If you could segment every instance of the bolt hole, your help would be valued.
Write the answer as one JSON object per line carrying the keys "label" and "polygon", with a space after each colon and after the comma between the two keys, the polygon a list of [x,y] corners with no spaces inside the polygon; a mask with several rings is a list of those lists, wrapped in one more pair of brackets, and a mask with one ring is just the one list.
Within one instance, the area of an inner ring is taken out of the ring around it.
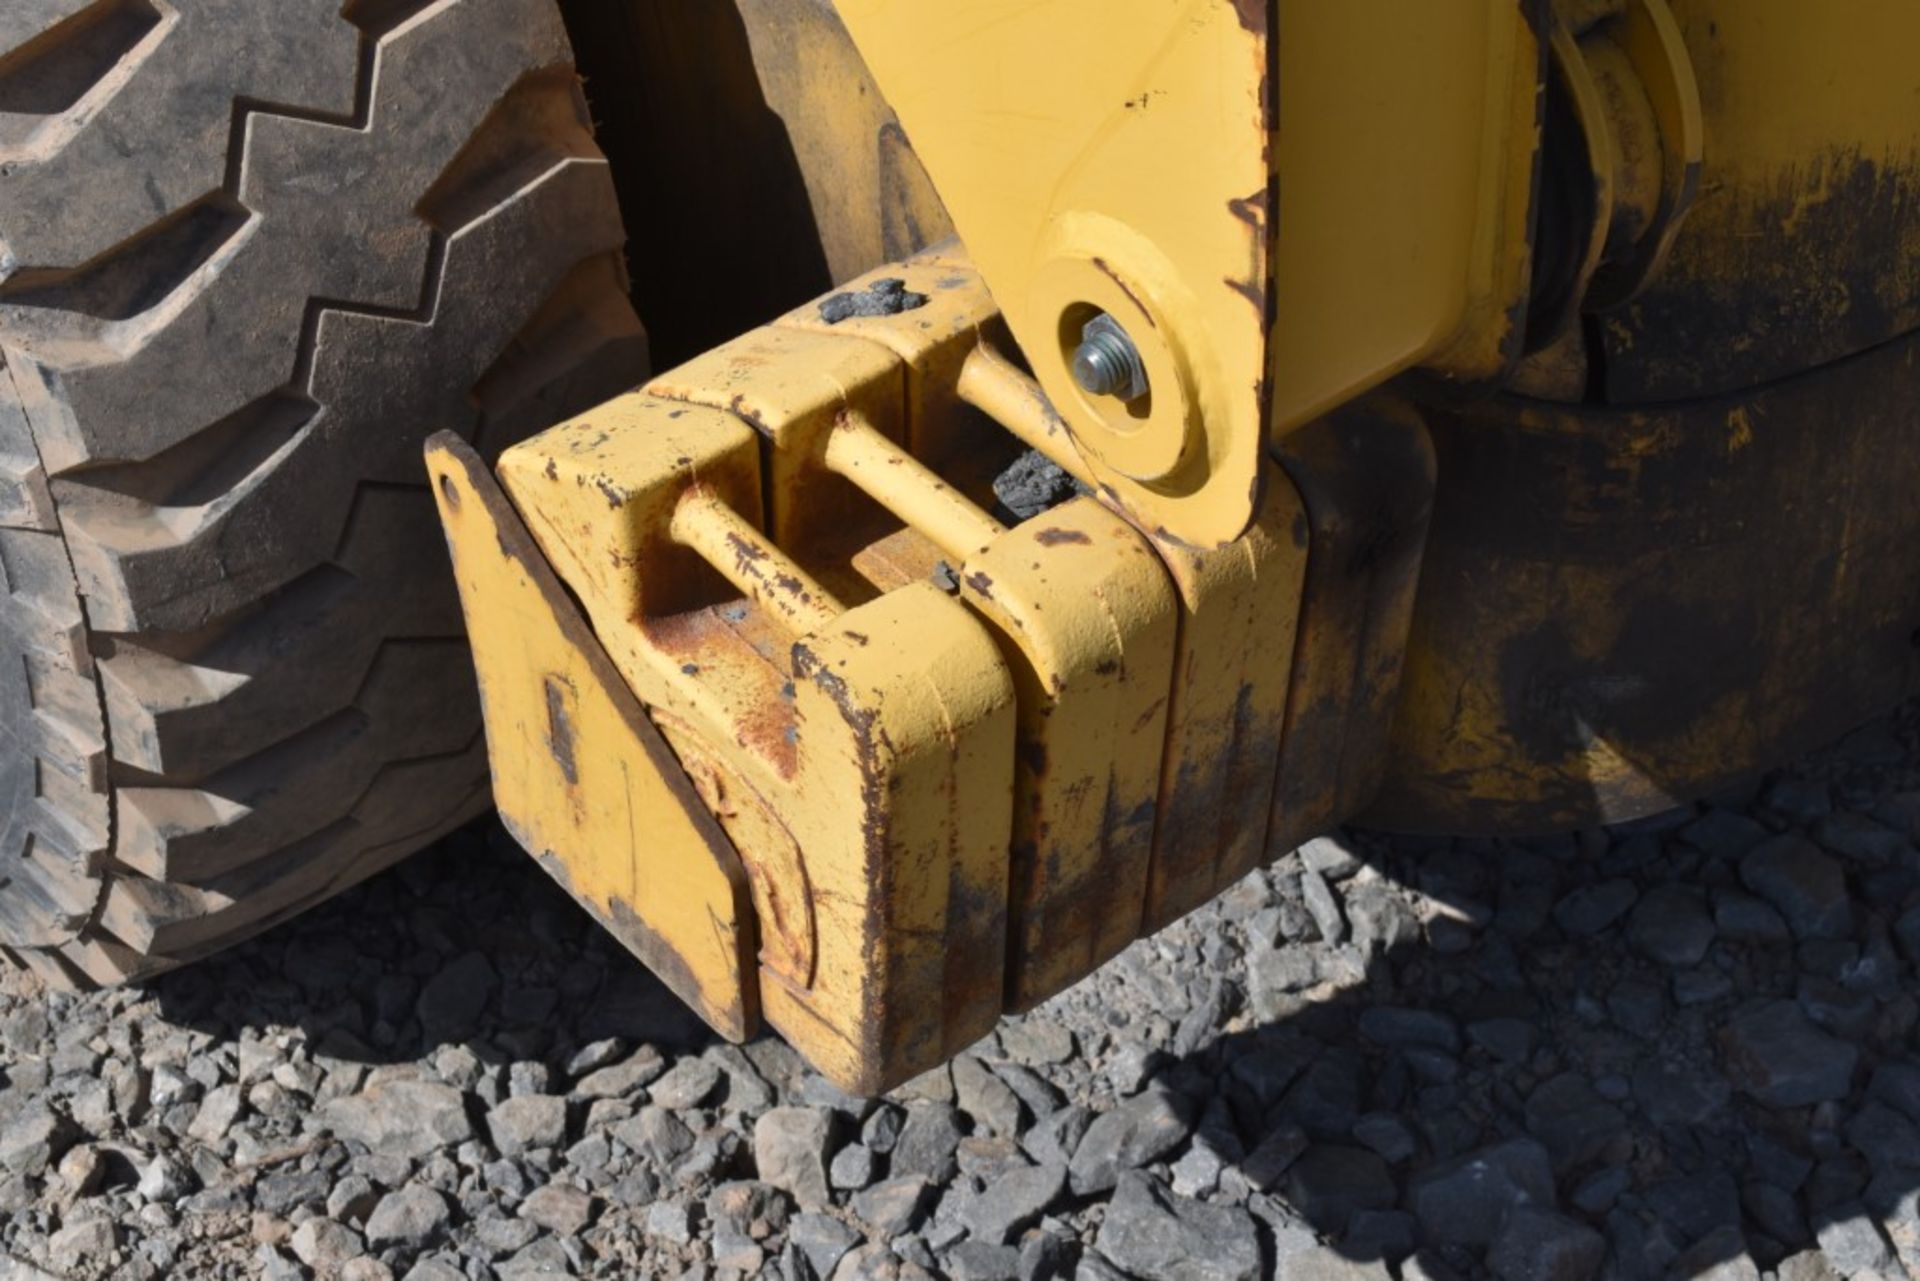
{"label": "bolt hole", "polygon": [[450,475],[442,473],[439,478],[439,487],[448,507],[456,511],[460,508],[461,500],[459,492]]}

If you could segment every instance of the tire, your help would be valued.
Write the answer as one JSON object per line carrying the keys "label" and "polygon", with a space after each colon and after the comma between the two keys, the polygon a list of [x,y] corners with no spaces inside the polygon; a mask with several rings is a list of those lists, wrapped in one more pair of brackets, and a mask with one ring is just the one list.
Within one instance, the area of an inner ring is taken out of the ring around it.
{"label": "tire", "polygon": [[63,987],[108,984],[151,975],[233,943],[348,887],[487,808],[486,753],[459,611],[419,452],[427,434],[451,427],[490,452],[641,380],[646,339],[627,301],[621,218],[553,0],[348,0],[205,0],[7,0],[0,12],[0,657],[0,955]]}

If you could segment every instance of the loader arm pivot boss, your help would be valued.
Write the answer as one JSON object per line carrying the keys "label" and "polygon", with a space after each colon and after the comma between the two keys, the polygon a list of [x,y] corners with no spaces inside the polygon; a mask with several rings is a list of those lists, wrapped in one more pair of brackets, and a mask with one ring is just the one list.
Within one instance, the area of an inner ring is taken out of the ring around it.
{"label": "loader arm pivot boss", "polygon": [[[1631,610],[1626,575],[1673,573],[1648,626],[1676,619],[1672,651],[1618,677],[1659,691],[1698,671],[1698,613],[1726,604],[1712,576],[1759,536],[1754,519],[1800,455],[1770,440],[1691,462],[1712,500],[1687,524],[1695,499],[1663,466],[1696,444],[1697,424],[1580,427],[1580,401],[1605,397],[1599,353],[1646,317],[1711,172],[1714,112],[1733,115],[1723,158],[1736,185],[1772,163],[1724,100],[1703,105],[1694,70],[1715,5],[1646,0],[1319,4],[1238,0],[838,1],[838,12],[959,234],[874,271],[505,452],[492,472],[455,436],[430,441],[428,463],[473,641],[497,799],[506,826],[572,893],[726,1037],[745,1038],[765,1020],[842,1089],[875,1094],[930,1068],[1301,841],[1366,811],[1499,831],[1626,817],[1763,760],[1789,737],[1784,718],[1714,761],[1700,739],[1612,712],[1619,686],[1556,682],[1567,665],[1625,651],[1605,623],[1534,663],[1557,620]],[[1755,626],[1753,687],[1771,689],[1836,626],[1898,624],[1839,570],[1823,627]],[[1886,447],[1891,416],[1877,400],[1831,442],[1839,476]],[[1874,499],[1846,537],[1890,545],[1911,534],[1911,518]],[[1678,530],[1674,565],[1646,567],[1632,514]],[[1848,686],[1866,704],[1913,683],[1905,654]],[[1920,119],[1873,140],[1911,183]],[[1808,146],[1845,147],[1861,125],[1818,114]],[[1513,519],[1453,517],[1492,496],[1520,505]],[[1713,83],[1732,94],[1752,64],[1728,51]],[[1920,26],[1890,9],[1870,18],[1885,43]],[[1543,709],[1581,727],[1566,741],[1529,730]],[[1756,411],[1752,396],[1690,413],[1707,422]],[[1480,485],[1448,506],[1449,458]],[[1549,515],[1526,509],[1533,492],[1564,499]],[[1745,715],[1714,704],[1704,733]],[[1475,652],[1475,627],[1505,648]]]}

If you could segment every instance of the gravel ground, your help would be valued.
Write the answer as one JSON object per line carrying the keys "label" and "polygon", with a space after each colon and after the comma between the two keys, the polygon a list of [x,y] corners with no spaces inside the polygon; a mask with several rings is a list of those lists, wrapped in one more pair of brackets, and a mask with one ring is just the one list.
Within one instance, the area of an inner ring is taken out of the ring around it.
{"label": "gravel ground", "polygon": [[1920,708],[1910,706],[1739,795],[1616,829],[1523,843],[1392,840],[1355,832],[1307,845],[932,1075],[879,1102],[842,1097],[771,1036],[739,1049],[716,1041],[494,830],[483,825],[253,944],[145,987],[75,999],[37,993],[11,975],[0,995],[0,1273],[64,1275],[479,1278],[548,1274],[722,1278],[1242,1278],[1571,1281],[1597,1276],[1807,1280],[1920,1277],[1920,1075],[1913,970],[1920,948]]}

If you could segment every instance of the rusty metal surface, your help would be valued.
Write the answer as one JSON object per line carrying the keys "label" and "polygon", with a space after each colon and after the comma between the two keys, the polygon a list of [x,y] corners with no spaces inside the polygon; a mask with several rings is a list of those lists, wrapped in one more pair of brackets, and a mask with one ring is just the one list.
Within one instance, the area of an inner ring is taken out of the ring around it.
{"label": "rusty metal surface", "polygon": [[1388,742],[1400,696],[1402,668],[1435,495],[1436,469],[1433,447],[1421,415],[1397,398],[1380,392],[1289,436],[1276,450],[1277,459],[1299,491],[1309,526],[1307,571],[1293,656],[1288,714],[1268,838],[1269,853],[1279,854],[1345,820],[1373,798],[1386,768]]}
{"label": "rusty metal surface", "polygon": [[1920,80],[1920,9],[1904,0],[1870,0],[1839,9],[1792,0],[1671,0],[1698,81],[1705,134],[1703,182],[1697,200],[1660,273],[1629,306],[1605,315],[1599,329],[1605,394],[1616,403],[1660,402],[1712,395],[1787,376],[1863,350],[1920,325]]}
{"label": "rusty metal surface", "polygon": [[1472,411],[1431,413],[1442,477],[1407,665],[1406,697],[1392,741],[1389,785],[1368,821],[1405,829],[1520,833],[1625,818],[1693,799],[1835,736],[1915,690],[1920,673],[1920,521],[1920,438],[1912,429],[1920,391],[1920,339],[1910,335],[1854,358],[1747,394],[1636,411],[1503,400]]}
{"label": "rusty metal surface", "polygon": [[603,643],[742,852],[762,929],[759,971],[763,1014],[827,1077],[846,1090],[871,1094],[928,1068],[984,1034],[1000,1010],[1005,944],[1005,841],[1012,800],[1013,689],[992,639],[963,606],[924,580],[864,598],[828,593],[765,532],[759,438],[736,414],[638,390],[506,452],[500,476],[560,577],[577,593]]}
{"label": "rusty metal surface", "polygon": [[453,433],[440,433],[427,442],[427,460],[470,630],[488,737],[495,798],[504,824],[570,894],[712,1026],[730,1040],[745,1040],[759,1028],[759,987],[753,970],[756,924],[741,861],[476,453]]}
{"label": "rusty metal surface", "polygon": [[[1307,430],[1264,479],[1268,500],[1256,527],[1228,546],[1200,550],[1128,522],[1069,443],[1041,388],[1002,352],[1008,337],[978,272],[949,244],[850,283],[848,294],[786,314],[506,453],[499,472],[546,559],[580,601],[610,657],[675,754],[684,784],[738,848],[758,930],[757,981],[764,1016],[843,1089],[878,1092],[936,1063],[984,1033],[1001,1011],[1027,1008],[1083,977],[1138,936],[1201,903],[1265,857],[1278,782],[1323,770],[1343,815],[1374,777],[1342,741],[1369,733],[1392,694],[1391,648],[1429,475],[1409,487],[1401,454],[1419,425],[1380,410],[1352,429]],[[1029,445],[1077,469],[1084,488],[1038,511],[991,510],[995,477]],[[1299,643],[1316,658],[1312,682],[1295,680],[1295,625],[1312,582],[1329,598],[1306,612]],[[629,855],[617,837],[583,860],[560,860],[570,882]],[[1316,571],[1309,541],[1325,534],[1330,556]],[[597,737],[585,734],[567,759],[592,759]]]}
{"label": "rusty metal surface", "polygon": [[1271,805],[1279,764],[1308,558],[1309,526],[1304,506],[1291,478],[1269,461],[1262,510],[1251,528],[1227,548],[1199,551],[1158,540],[1154,543],[1180,596],[1181,616],[1159,793],[1159,812],[1142,931],[1155,931],[1204,903],[1265,861]]}

